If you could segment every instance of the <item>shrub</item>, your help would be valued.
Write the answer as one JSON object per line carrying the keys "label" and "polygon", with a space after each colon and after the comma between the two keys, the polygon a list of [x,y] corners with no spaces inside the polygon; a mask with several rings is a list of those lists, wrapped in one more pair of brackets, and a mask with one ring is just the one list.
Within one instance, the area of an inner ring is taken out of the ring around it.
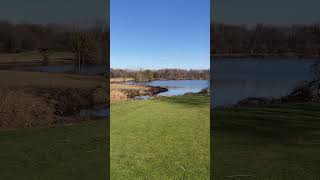
{"label": "shrub", "polygon": [[23,90],[11,90],[7,89],[5,90],[0,90],[0,128],[25,128],[39,126],[43,126],[52,124],[55,120],[55,116],[53,112],[53,108],[45,102],[43,98],[37,97],[27,93]]}
{"label": "shrub", "polygon": [[116,102],[126,101],[127,99],[127,95],[124,93],[120,91],[116,90],[111,90],[110,98],[111,102],[111,103]]}

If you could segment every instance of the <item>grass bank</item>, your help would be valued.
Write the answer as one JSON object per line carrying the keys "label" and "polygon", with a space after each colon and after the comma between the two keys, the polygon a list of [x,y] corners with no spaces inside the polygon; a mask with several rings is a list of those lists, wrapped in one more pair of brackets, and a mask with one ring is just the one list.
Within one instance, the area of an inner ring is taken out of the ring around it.
{"label": "grass bank", "polygon": [[143,85],[126,84],[120,83],[110,83],[110,99],[112,103],[125,101],[129,99],[135,98],[137,96],[154,96],[162,92],[168,91],[167,90],[167,89],[162,87],[156,86],[158,87]]}
{"label": "grass bank", "polygon": [[254,180],[258,179],[265,180],[311,180],[320,178],[319,163],[320,165],[320,158],[319,154],[320,150],[320,104],[283,104],[279,105],[272,105],[257,107],[222,109],[213,109],[213,120],[214,124],[212,138],[213,142],[213,154],[214,158],[213,171],[214,179],[239,179]]}
{"label": "grass bank", "polygon": [[78,123],[73,125],[55,126],[44,128],[38,128],[20,129],[12,131],[0,131],[0,161],[1,179],[20,180],[20,179],[31,180],[41,179],[60,180],[77,180],[100,179],[106,179],[107,160],[106,151],[107,153],[106,120],[98,120],[96,121]]}
{"label": "grass bank", "polygon": [[134,78],[110,78],[110,83],[118,83],[127,82],[134,81]]}
{"label": "grass bank", "polygon": [[[24,66],[41,65],[43,61],[43,57],[39,51],[28,51],[30,52],[26,52],[7,54],[0,54],[0,68],[12,67],[17,66]],[[49,58],[49,63],[52,64],[66,64],[75,62],[74,57],[75,57],[74,53],[68,52],[51,52]]]}
{"label": "grass bank", "polygon": [[209,161],[210,157],[209,152],[209,116],[210,112],[209,107],[209,96],[183,96],[144,100],[136,100],[111,104],[111,166],[111,179],[200,179],[208,179],[210,172]]}
{"label": "grass bank", "polygon": [[105,82],[104,78],[100,76],[94,76],[78,75],[58,73],[34,72],[20,71],[0,70],[0,88],[9,87],[21,87],[44,88],[93,88],[102,84]]}
{"label": "grass bank", "polygon": [[107,87],[104,77],[100,76],[91,76],[57,73],[35,72],[18,71],[0,70],[0,128],[32,127],[46,124],[69,121],[78,121],[79,117],[75,117],[79,114],[80,109],[93,108],[100,106],[106,106],[108,99]]}

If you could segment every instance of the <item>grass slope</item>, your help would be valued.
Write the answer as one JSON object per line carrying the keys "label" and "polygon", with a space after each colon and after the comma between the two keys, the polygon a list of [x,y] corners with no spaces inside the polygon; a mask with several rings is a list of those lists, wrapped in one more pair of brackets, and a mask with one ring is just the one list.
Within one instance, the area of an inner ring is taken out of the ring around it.
{"label": "grass slope", "polygon": [[[28,51],[30,52],[25,52],[8,54],[4,54],[0,53],[0,66],[3,65],[24,65],[40,63],[43,61],[43,58],[40,52],[38,51]],[[73,53],[69,52],[51,52],[49,58],[50,63],[71,63],[75,56]]]}
{"label": "grass slope", "polygon": [[293,104],[285,105],[274,105],[262,107],[250,108],[213,109],[213,118],[214,124],[212,137],[213,141],[213,157],[214,155],[213,173],[214,179],[243,179],[254,180],[258,179],[269,180],[289,180],[320,179],[320,171],[319,167],[320,163],[320,104]]}
{"label": "grass slope", "polygon": [[95,121],[93,122],[88,122],[67,126],[59,126],[47,128],[35,128],[10,131],[0,131],[0,165],[1,179],[14,180],[40,180],[44,179],[49,180],[73,180],[106,179],[107,160],[106,125],[106,121]]}
{"label": "grass slope", "polygon": [[55,88],[93,88],[104,83],[103,77],[97,76],[74,75],[74,74],[53,73],[39,72],[15,71],[4,70],[0,70],[0,88],[11,87],[25,87],[48,88],[50,87]]}
{"label": "grass slope", "polygon": [[183,97],[172,97],[156,99],[131,101],[123,103],[111,104],[111,179],[194,179],[209,179],[210,170],[209,129],[209,116],[210,112],[209,105],[209,96],[185,96]]}

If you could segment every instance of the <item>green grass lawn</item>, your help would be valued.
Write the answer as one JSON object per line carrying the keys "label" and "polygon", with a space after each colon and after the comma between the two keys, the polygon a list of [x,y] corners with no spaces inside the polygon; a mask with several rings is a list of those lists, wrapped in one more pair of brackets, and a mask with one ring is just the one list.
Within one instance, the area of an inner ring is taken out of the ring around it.
{"label": "green grass lawn", "polygon": [[209,96],[182,96],[180,97],[174,97],[145,100],[138,100],[115,104],[111,104],[111,175],[111,179],[158,179],[162,180],[177,179],[190,179],[194,180],[209,179],[210,173],[210,126],[209,118],[210,120]]}
{"label": "green grass lawn", "polygon": [[320,179],[320,104],[292,104],[288,105],[274,105],[262,107],[250,108],[214,109],[213,114],[214,127],[212,136],[214,157],[213,168],[213,173],[214,179],[220,180],[221,179],[254,180],[258,179],[269,180],[299,180]]}
{"label": "green grass lawn", "polygon": [[0,179],[13,180],[86,180],[92,179],[101,180],[107,178],[106,173],[108,161],[107,157],[106,121],[101,120],[99,121],[87,122],[66,126],[68,125],[45,128],[36,128],[6,131],[0,131]]}
{"label": "green grass lawn", "polygon": [[[209,96],[186,96],[144,100],[138,100],[115,104],[111,104],[111,179],[209,179],[210,170],[209,161]],[[217,109],[213,111],[214,128],[212,136],[213,144],[213,175],[215,180],[226,179],[247,180],[315,180],[320,179],[319,165],[320,161],[320,104],[286,104],[260,107]],[[22,179],[31,180],[43,179],[56,180],[106,179],[107,162],[106,121],[93,121],[67,126],[68,125],[45,128],[36,128],[7,131],[0,131],[0,165],[1,179],[16,180]]]}

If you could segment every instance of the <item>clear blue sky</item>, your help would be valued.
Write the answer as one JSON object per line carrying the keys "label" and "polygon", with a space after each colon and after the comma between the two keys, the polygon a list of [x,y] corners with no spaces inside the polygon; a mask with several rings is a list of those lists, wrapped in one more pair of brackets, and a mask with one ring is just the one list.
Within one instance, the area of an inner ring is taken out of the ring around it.
{"label": "clear blue sky", "polygon": [[191,69],[209,69],[210,65],[209,55],[210,45],[210,0],[110,0],[111,35],[110,41],[111,45],[111,67],[116,68],[139,69],[137,68],[150,69],[172,68]]}

